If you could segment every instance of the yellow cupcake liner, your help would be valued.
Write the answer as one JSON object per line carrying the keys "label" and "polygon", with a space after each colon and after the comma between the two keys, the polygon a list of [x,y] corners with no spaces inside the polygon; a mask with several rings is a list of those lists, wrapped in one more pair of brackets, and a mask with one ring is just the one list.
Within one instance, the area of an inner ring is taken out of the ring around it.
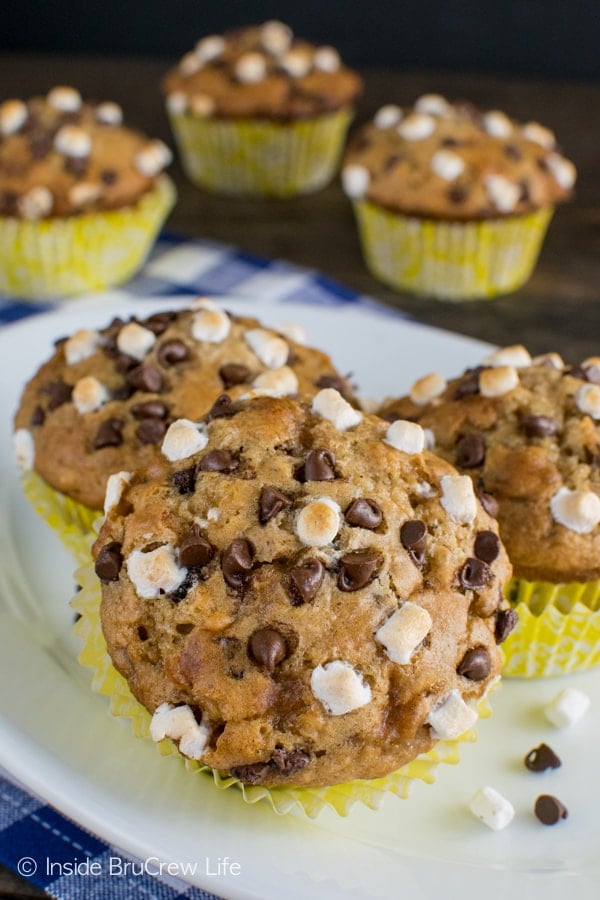
{"label": "yellow cupcake liner", "polygon": [[316,191],[330,182],[337,171],[348,127],[354,112],[346,107],[338,111],[313,118],[281,123],[264,119],[213,119],[184,114],[168,114],[179,149],[183,167],[191,181],[198,186],[212,192],[263,197],[285,197]]}
{"label": "yellow cupcake liner", "polygon": [[[372,809],[379,808],[386,793],[392,793],[403,799],[408,797],[412,782],[419,780],[429,784],[434,783],[436,767],[440,764],[457,764],[460,758],[460,744],[477,740],[476,729],[470,729],[455,740],[441,740],[430,750],[388,776],[371,780],[359,780],[324,788],[281,787],[268,789],[260,786],[244,785],[235,778],[183,757],[173,742],[165,740],[156,745],[161,755],[174,757],[194,774],[205,773],[220,791],[235,786],[241,791],[244,801],[250,805],[265,799],[276,813],[283,815],[293,810],[300,810],[310,818],[315,818],[324,808],[331,808],[341,816],[347,816],[355,804],[360,803]],[[130,719],[133,735],[151,740],[149,729],[151,717],[147,710],[133,697],[124,678],[112,666],[100,622],[101,587],[90,562],[77,570],[76,579],[81,588],[70,604],[80,616],[74,627],[75,634],[84,644],[78,658],[82,665],[92,670],[92,687],[95,692],[110,697],[110,713],[115,717]],[[478,700],[477,711],[481,718],[490,717],[491,711],[487,697]]]}
{"label": "yellow cupcake liner", "polygon": [[374,277],[395,289],[455,301],[488,298],[515,290],[527,281],[533,271],[545,234],[553,213],[553,207],[546,207],[529,214],[496,219],[466,222],[450,222],[411,217],[387,210],[366,200],[354,200],[353,204],[366,263]]}
{"label": "yellow cupcake liner", "polygon": [[35,510],[58,536],[63,544],[79,565],[89,563],[91,557],[90,550],[96,535],[93,525],[103,515],[103,511],[91,509],[52,488],[34,470],[22,473],[21,482],[25,497]]}
{"label": "yellow cupcake liner", "polygon": [[63,297],[122,283],[127,280],[141,267],[163,223],[175,202],[176,192],[170,179],[163,174],[158,180],[155,188],[144,195],[135,205],[107,211],[84,213],[67,217],[28,221],[10,217],[0,217],[0,292],[30,300]]}
{"label": "yellow cupcake liner", "polygon": [[587,670],[600,665],[600,581],[584,583],[563,583],[531,582],[513,577],[504,592],[519,616],[518,625],[502,645],[506,657],[502,672],[503,676],[538,678],[557,676]]}

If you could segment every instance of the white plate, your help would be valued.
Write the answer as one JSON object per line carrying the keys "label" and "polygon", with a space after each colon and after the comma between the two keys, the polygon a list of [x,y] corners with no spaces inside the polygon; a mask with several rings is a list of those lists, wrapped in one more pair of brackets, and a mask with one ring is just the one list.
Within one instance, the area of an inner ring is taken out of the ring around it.
{"label": "white plate", "polygon": [[[5,328],[0,333],[0,621],[0,763],[40,796],[112,843],[142,858],[155,857],[190,867],[178,873],[195,884],[230,898],[271,900],[404,897],[415,900],[444,896],[472,900],[481,897],[558,898],[573,890],[579,900],[597,898],[600,875],[598,748],[600,744],[600,672],[537,683],[506,682],[493,697],[494,717],[479,724],[479,743],[464,747],[460,766],[440,766],[434,786],[416,785],[408,801],[387,796],[379,812],[358,807],[344,820],[327,810],[315,823],[298,816],[277,817],[266,804],[245,805],[238,791],[218,792],[208,779],[191,777],[175,759],[162,759],[151,744],[133,738],[125,724],[108,717],[105,700],[90,692],[86,672],[77,667],[67,602],[72,590],[71,563],[57,540],[22,500],[10,447],[10,423],[23,382],[49,353],[51,340],[82,326],[103,326],[113,315],[154,311],[172,305],[167,300],[135,301],[116,292]],[[480,360],[486,345],[410,323],[373,308],[354,305],[319,307],[288,303],[281,305],[233,299],[226,305],[236,312],[251,311],[270,325],[292,320],[305,324],[310,339],[332,353],[342,371],[353,371],[365,394],[379,397],[403,391],[416,375],[433,369],[451,375]],[[513,801],[517,814],[514,823],[501,834],[489,831],[471,816],[465,805],[475,788],[490,783]],[[542,705],[567,683],[591,694],[593,710],[570,731],[557,731],[544,720]],[[540,793],[556,793],[569,808],[569,819],[552,828],[543,827],[532,815],[533,800]],[[522,756],[544,739],[564,759],[561,770],[536,776],[523,767]],[[239,864],[240,874],[221,874],[224,857]]]}

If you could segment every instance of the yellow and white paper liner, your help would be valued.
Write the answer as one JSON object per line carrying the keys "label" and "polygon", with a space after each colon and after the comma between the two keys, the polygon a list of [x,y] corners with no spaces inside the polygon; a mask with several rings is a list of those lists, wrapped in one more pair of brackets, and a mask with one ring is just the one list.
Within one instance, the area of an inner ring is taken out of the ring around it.
{"label": "yellow and white paper liner", "polygon": [[53,489],[34,471],[22,472],[21,483],[25,497],[35,510],[58,536],[63,544],[79,565],[84,565],[90,561],[92,544],[97,535],[93,525],[104,513],[100,510],[94,510]]}
{"label": "yellow and white paper liner", "polygon": [[600,581],[585,583],[563,583],[531,582],[513,577],[504,592],[519,616],[518,625],[503,644],[505,662],[502,672],[503,676],[537,678],[557,676],[587,670],[600,665]]}
{"label": "yellow and white paper liner", "polygon": [[155,188],[146,194],[134,205],[113,210],[84,213],[67,217],[28,221],[11,217],[0,217],[0,292],[32,300],[71,295],[122,283],[130,278],[143,263],[163,223],[175,202],[176,192],[170,179],[164,174],[158,180]]}
{"label": "yellow and white paper liner", "polygon": [[469,222],[450,222],[409,217],[385,209],[365,200],[354,200],[353,204],[366,263],[374,277],[395,289],[456,301],[492,297],[515,290],[528,280],[534,268],[554,208],[547,207],[526,215]]}
{"label": "yellow and white paper liner", "polygon": [[[212,777],[217,788],[223,790],[235,785],[242,793],[244,801],[250,804],[263,800],[269,802],[276,813],[285,814],[296,808],[301,810],[310,818],[316,817],[323,809],[330,807],[341,816],[347,816],[354,804],[361,803],[374,810],[379,807],[386,793],[392,793],[403,799],[408,798],[411,782],[418,780],[431,784],[435,779],[435,770],[439,764],[457,764],[460,758],[459,746],[463,742],[474,742],[477,738],[476,729],[470,729],[457,739],[440,741],[430,750],[388,776],[372,780],[360,780],[325,788],[273,788],[245,785],[230,775],[224,775],[196,761],[185,759],[179,753],[175,744],[167,739],[156,745],[162,755],[176,757],[185,763],[187,769],[195,773],[205,772]],[[132,695],[125,680],[112,666],[101,627],[99,610],[101,597],[101,588],[92,564],[88,563],[77,571],[76,578],[81,588],[70,604],[80,616],[74,627],[75,633],[84,643],[78,658],[82,665],[92,670],[92,689],[98,693],[110,698],[110,711],[113,716],[130,719],[134,735],[149,739],[150,714]],[[486,718],[492,714],[487,698],[482,698],[477,705],[478,716]]]}
{"label": "yellow and white paper liner", "polygon": [[169,114],[184,169],[191,181],[201,188],[220,193],[269,197],[285,197],[316,191],[330,182],[337,171],[348,127],[353,115],[351,109],[342,109],[333,113],[297,121],[281,123],[264,119],[213,119],[184,114]]}

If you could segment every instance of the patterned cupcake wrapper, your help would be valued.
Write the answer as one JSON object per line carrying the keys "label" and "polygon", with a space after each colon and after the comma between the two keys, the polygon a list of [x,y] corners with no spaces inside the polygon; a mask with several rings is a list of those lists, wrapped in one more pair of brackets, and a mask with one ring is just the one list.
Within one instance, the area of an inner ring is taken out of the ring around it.
{"label": "patterned cupcake wrapper", "polygon": [[103,516],[103,511],[91,509],[52,488],[35,472],[29,471],[22,474],[21,482],[25,497],[35,510],[58,536],[63,544],[79,565],[89,563],[91,546],[96,537],[93,523]]}
{"label": "patterned cupcake wrapper", "polygon": [[295,122],[278,123],[267,120],[238,119],[224,120],[206,119],[186,114],[169,114],[171,124],[179,149],[183,166],[190,180],[198,186],[213,192],[264,197],[285,197],[316,191],[331,182],[337,170],[347,130],[353,115],[351,109],[342,109],[334,113]]}
{"label": "patterned cupcake wrapper", "polygon": [[385,209],[365,200],[358,200],[353,202],[366,263],[374,277],[395,289],[456,301],[493,297],[519,288],[531,276],[554,208],[546,207],[526,215],[470,222],[446,222],[405,216]]}
{"label": "patterned cupcake wrapper", "polygon": [[142,264],[175,201],[176,191],[170,179],[163,174],[153,190],[145,194],[135,205],[108,211],[84,213],[70,217],[29,221],[8,217],[0,218],[0,292],[32,300],[72,295],[121,283],[129,279]]}
{"label": "patterned cupcake wrapper", "polygon": [[[470,729],[455,740],[440,741],[430,750],[388,776],[372,780],[360,780],[325,788],[278,787],[268,789],[264,787],[245,785],[230,775],[224,775],[196,761],[183,758],[171,741],[165,740],[156,745],[161,755],[174,757],[194,774],[202,773],[211,778],[218,789],[223,790],[235,786],[241,791],[244,801],[250,804],[266,799],[277,814],[285,814],[293,810],[301,810],[310,818],[316,817],[323,809],[330,807],[341,816],[346,816],[357,802],[374,810],[379,807],[386,793],[392,793],[404,799],[408,797],[411,783],[417,780],[430,784],[435,781],[435,770],[439,764],[457,764],[460,758],[460,743],[476,741],[476,729]],[[92,565],[88,562],[75,574],[81,589],[70,604],[81,615],[74,627],[75,633],[83,643],[78,662],[92,670],[92,687],[95,692],[110,697],[110,712],[114,717],[130,719],[133,735],[149,739],[150,714],[132,695],[125,680],[112,666],[101,627],[99,613],[101,590]],[[482,698],[477,705],[479,717],[486,718],[492,714],[487,698]]]}
{"label": "patterned cupcake wrapper", "polygon": [[518,625],[502,646],[505,654],[505,662],[502,672],[504,676],[536,678],[557,676],[587,670],[600,665],[600,582],[553,584],[545,582],[534,582],[513,578],[506,587],[506,595],[519,616]]}

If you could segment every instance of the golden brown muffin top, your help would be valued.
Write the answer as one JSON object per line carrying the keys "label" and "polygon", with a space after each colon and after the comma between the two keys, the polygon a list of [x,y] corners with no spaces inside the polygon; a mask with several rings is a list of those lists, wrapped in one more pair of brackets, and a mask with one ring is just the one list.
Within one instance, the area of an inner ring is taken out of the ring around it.
{"label": "golden brown muffin top", "polygon": [[318,46],[295,37],[291,29],[279,21],[270,21],[258,26],[251,26],[201,39],[166,76],[163,85],[169,111],[175,114],[187,113],[199,117],[262,117],[281,120],[308,118],[353,105],[362,88],[362,80],[358,74],[344,66],[337,51],[331,46]]}
{"label": "golden brown muffin top", "polygon": [[366,199],[391,210],[414,216],[454,220],[494,218],[522,214],[566,200],[570,196],[576,177],[575,166],[561,155],[553,132],[536,122],[520,123],[497,110],[482,111],[467,103],[450,103],[440,95],[431,94],[420,97],[412,108],[402,108],[392,104],[382,107],[371,122],[360,129],[346,151],[341,180],[346,194],[353,199]]}
{"label": "golden brown muffin top", "polygon": [[171,159],[171,151],[160,140],[152,140],[124,126],[122,109],[114,102],[86,103],[74,87],[57,86],[44,97],[36,97],[26,101],[11,99],[0,104],[0,215],[32,220],[74,215],[90,211],[116,209],[133,204],[152,188]]}
{"label": "golden brown muffin top", "polygon": [[531,359],[524,347],[516,346],[494,352],[483,364],[448,382],[434,373],[416,381],[407,397],[385,402],[379,412],[385,419],[412,418],[431,431],[432,449],[471,476],[488,509],[498,516],[501,534],[517,576],[559,583],[600,579],[600,358],[589,358],[579,366],[567,366],[556,353]]}
{"label": "golden brown muffin top", "polygon": [[353,408],[334,389],[324,389],[309,402],[265,397],[236,403],[233,416],[207,421],[200,450],[189,432],[177,441],[181,456],[149,479],[142,471],[115,486],[106,520],[95,546],[96,572],[102,582],[102,623],[112,661],[153,716],[151,732],[156,741],[167,735],[179,741],[180,752],[249,783],[319,785],[385,775],[431,747],[438,738],[455,739],[477,719],[473,705],[500,672],[498,646],[516,620],[514,611],[502,608],[501,589],[511,570],[494,522],[476,500],[471,482],[445,461],[423,450],[423,431],[417,424],[391,425]]}

